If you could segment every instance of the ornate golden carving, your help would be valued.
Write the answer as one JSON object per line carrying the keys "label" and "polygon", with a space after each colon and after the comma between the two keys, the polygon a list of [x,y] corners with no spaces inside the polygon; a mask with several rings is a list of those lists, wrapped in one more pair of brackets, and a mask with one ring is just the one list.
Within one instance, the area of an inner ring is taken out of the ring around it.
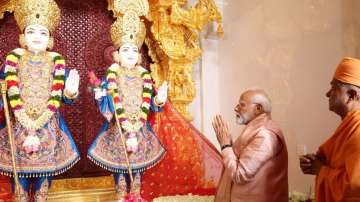
{"label": "ornate golden carving", "polygon": [[0,19],[3,19],[4,17],[5,12],[13,12],[15,8],[16,3],[15,0],[0,0]]}
{"label": "ornate golden carving", "polygon": [[218,23],[218,27],[217,32],[219,36],[223,36],[223,29],[221,25],[222,19],[222,17],[217,8],[213,0],[199,0],[198,4],[194,5],[196,6],[192,8],[189,11],[184,9],[180,7],[179,2],[178,4],[175,0],[173,7],[172,5],[171,19],[172,23],[176,24],[180,24],[192,29],[202,30],[204,26],[211,22],[215,21]]}
{"label": "ornate golden carving", "polygon": [[151,30],[152,36],[148,36],[146,43],[150,50],[150,55],[157,64],[151,66],[152,74],[155,79],[157,85],[161,84],[166,79],[169,83],[169,99],[177,110],[189,120],[193,120],[191,116],[188,112],[188,106],[193,100],[195,96],[195,86],[192,77],[192,67],[201,54],[201,49],[199,46],[199,35],[198,31],[202,30],[206,24],[215,21],[219,24],[217,32],[221,36],[223,32],[221,25],[222,18],[213,0],[200,0],[189,10],[182,7],[188,2],[184,0],[149,0],[150,6],[150,15],[148,18],[152,23]]}

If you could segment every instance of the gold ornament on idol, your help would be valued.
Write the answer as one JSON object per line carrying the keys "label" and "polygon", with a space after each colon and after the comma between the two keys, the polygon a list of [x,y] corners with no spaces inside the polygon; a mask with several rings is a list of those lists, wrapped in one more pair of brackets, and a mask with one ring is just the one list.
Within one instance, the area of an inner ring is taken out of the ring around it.
{"label": "gold ornament on idol", "polygon": [[144,23],[141,21],[140,16],[143,16],[147,14],[149,10],[149,6],[147,0],[119,0],[114,2],[114,10],[117,20],[112,24],[111,29],[111,38],[114,44],[118,49],[122,45],[128,43],[132,44],[136,44],[140,49],[145,39],[146,31]]}
{"label": "gold ornament on idol", "polygon": [[24,31],[27,26],[37,24],[41,25],[47,28],[50,32],[54,32],[60,21],[60,10],[58,6],[54,0],[18,0],[15,7],[14,12],[14,16],[17,23],[21,31]]}
{"label": "gold ornament on idol", "polygon": [[[47,103],[50,96],[52,80],[52,72],[53,65],[52,58],[49,54],[45,53],[38,55],[33,55],[29,52],[27,52],[21,57],[19,65],[20,66],[18,74],[20,81],[20,95],[24,102],[24,108],[27,115],[30,119],[35,120],[39,118],[47,109]],[[36,83],[36,85],[33,84]]]}
{"label": "gold ornament on idol", "polygon": [[140,120],[142,112],[141,108],[143,101],[143,80],[141,77],[141,71],[139,71],[139,67],[135,67],[131,69],[123,68],[119,71],[119,75],[117,79],[118,89],[120,89],[120,93],[123,98],[123,105],[126,117],[128,117],[130,123],[135,126],[133,130],[128,130],[134,132],[138,132],[143,125]]}

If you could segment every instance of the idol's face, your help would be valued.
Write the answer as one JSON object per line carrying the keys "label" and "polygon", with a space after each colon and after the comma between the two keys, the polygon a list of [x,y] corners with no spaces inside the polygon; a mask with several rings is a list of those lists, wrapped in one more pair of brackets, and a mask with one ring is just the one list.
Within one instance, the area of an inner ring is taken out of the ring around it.
{"label": "idol's face", "polygon": [[46,51],[46,49],[48,46],[50,35],[50,33],[48,29],[42,25],[34,24],[35,25],[30,25],[25,28],[24,32],[25,40],[25,44],[27,48],[31,51],[36,52],[41,52]]}
{"label": "idol's face", "polygon": [[129,69],[134,67],[137,63],[139,59],[139,51],[137,46],[133,44],[125,44],[121,46],[119,50],[119,57],[121,65]]}
{"label": "idol's face", "polygon": [[331,87],[329,91],[326,94],[329,100],[329,110],[334,112],[339,115],[344,115],[345,112],[346,114],[346,104],[349,98],[348,96],[346,87],[336,80],[333,80],[331,83]]}

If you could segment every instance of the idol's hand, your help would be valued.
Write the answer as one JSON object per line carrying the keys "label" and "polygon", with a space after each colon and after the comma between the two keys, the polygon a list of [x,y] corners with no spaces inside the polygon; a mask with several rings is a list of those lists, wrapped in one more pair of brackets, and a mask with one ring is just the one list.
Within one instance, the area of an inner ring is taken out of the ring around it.
{"label": "idol's hand", "polygon": [[137,152],[138,148],[138,141],[136,135],[136,133],[130,133],[128,137],[127,136],[126,144],[127,152]]}
{"label": "idol's hand", "polygon": [[165,103],[167,99],[168,91],[167,93],[168,89],[168,85],[167,81],[164,81],[163,83],[158,90],[158,92],[156,98],[156,103],[159,105],[161,105]]}
{"label": "idol's hand", "polygon": [[30,131],[27,131],[27,136],[24,141],[22,146],[27,154],[34,152],[35,152],[39,151],[40,147],[40,140],[36,134],[36,132],[32,130],[28,130]]}
{"label": "idol's hand", "polygon": [[77,95],[78,94],[79,82],[80,78],[77,70],[75,69],[71,69],[73,70],[70,70],[69,74],[66,80],[65,87],[65,92],[69,97],[73,97]]}
{"label": "idol's hand", "polygon": [[95,88],[94,90],[95,98],[96,100],[100,100],[102,97],[106,96],[106,92],[107,93],[105,89],[99,88]]}

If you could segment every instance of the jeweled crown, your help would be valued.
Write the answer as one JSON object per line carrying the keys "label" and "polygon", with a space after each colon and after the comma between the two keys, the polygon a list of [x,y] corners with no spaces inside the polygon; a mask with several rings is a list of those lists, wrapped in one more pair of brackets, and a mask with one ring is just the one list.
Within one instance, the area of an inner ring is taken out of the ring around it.
{"label": "jeweled crown", "polygon": [[58,6],[54,0],[18,0],[14,10],[14,16],[17,23],[22,32],[26,27],[30,25],[37,24],[41,25],[47,28],[51,32],[55,31],[55,30],[58,25],[60,21],[60,17],[61,13]]}

